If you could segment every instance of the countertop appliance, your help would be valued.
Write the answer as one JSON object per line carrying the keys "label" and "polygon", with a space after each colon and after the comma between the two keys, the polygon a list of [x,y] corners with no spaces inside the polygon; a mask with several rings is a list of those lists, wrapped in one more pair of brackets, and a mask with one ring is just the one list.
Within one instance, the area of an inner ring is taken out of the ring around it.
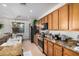
{"label": "countertop appliance", "polygon": [[61,40],[60,34],[57,34],[53,35],[54,39],[57,40]]}
{"label": "countertop appliance", "polygon": [[42,30],[47,30],[48,28],[48,23],[44,23],[43,26]]}
{"label": "countertop appliance", "polygon": [[44,53],[43,49],[44,51],[44,40],[45,34],[46,33],[42,32],[40,33],[40,37],[38,41],[38,44],[41,48]]}

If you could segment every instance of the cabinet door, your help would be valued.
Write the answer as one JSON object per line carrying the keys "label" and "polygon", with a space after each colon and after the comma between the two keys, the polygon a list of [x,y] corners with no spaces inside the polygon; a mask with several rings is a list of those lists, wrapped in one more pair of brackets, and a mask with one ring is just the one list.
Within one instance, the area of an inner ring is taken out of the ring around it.
{"label": "cabinet door", "polygon": [[44,16],[41,20],[42,24],[44,24],[45,17],[44,19]]}
{"label": "cabinet door", "polygon": [[59,29],[62,30],[68,30],[69,25],[67,24],[69,24],[68,21],[69,23],[68,19],[68,15],[69,17],[68,12],[68,5],[69,4],[65,5],[59,9]]}
{"label": "cabinet door", "polygon": [[45,38],[44,43],[44,52],[47,56],[47,49],[48,45],[47,47],[48,43],[48,42]]}
{"label": "cabinet door", "polygon": [[53,47],[53,43],[49,41],[48,42],[48,56],[53,56],[53,49],[54,51]]}
{"label": "cabinet door", "polygon": [[58,30],[58,10],[54,11],[52,14],[53,18],[52,22],[53,24],[53,28],[54,30]]}
{"label": "cabinet door", "polygon": [[39,21],[39,26],[41,23],[41,18]]}
{"label": "cabinet door", "polygon": [[70,10],[69,8],[70,13],[70,17],[69,18],[70,22],[69,26],[70,25],[69,29],[72,30],[79,30],[79,3],[72,3],[74,4],[70,4],[69,6]]}
{"label": "cabinet door", "polygon": [[48,29],[51,30],[52,30],[52,14],[49,14],[48,17]]}
{"label": "cabinet door", "polygon": [[48,21],[47,16],[45,16],[45,23],[49,22]]}
{"label": "cabinet door", "polygon": [[41,20],[41,24],[43,24],[43,17]]}
{"label": "cabinet door", "polygon": [[62,48],[62,47],[56,44],[54,44],[54,56],[62,56],[62,51],[63,53]]}
{"label": "cabinet door", "polygon": [[63,52],[63,56],[79,56],[79,53],[74,52],[68,49],[64,48]]}

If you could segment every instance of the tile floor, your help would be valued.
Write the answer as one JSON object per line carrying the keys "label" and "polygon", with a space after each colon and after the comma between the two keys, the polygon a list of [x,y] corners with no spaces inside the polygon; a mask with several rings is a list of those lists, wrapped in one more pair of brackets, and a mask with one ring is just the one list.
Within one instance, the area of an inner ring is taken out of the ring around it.
{"label": "tile floor", "polygon": [[24,40],[23,43],[23,51],[26,52],[30,51],[32,54],[32,56],[45,56],[40,50],[33,42],[32,44],[30,40]]}

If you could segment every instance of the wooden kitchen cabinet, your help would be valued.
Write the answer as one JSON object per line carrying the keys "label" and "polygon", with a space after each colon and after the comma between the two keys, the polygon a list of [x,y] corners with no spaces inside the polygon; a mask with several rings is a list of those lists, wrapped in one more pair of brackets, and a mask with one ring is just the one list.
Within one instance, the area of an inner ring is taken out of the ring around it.
{"label": "wooden kitchen cabinet", "polygon": [[58,24],[59,26],[58,21],[58,10],[55,10],[52,14],[53,19],[52,22],[53,26],[52,24],[53,27],[53,30],[58,30]]}
{"label": "wooden kitchen cabinet", "polygon": [[41,21],[40,24],[47,23],[48,23],[48,30],[72,30],[77,31],[75,30],[79,31],[79,3],[72,3],[70,4],[66,4],[62,7],[58,9],[44,17],[39,21]]}
{"label": "wooden kitchen cabinet", "polygon": [[56,44],[54,44],[54,56],[62,56],[63,55],[62,46],[60,46]]}
{"label": "wooden kitchen cabinet", "polygon": [[68,4],[65,5],[59,9],[59,30],[68,30],[69,26],[69,22],[68,17],[69,17],[68,10]]}
{"label": "wooden kitchen cabinet", "polygon": [[64,48],[63,52],[63,56],[79,56],[79,53],[77,53],[73,51],[66,48]]}
{"label": "wooden kitchen cabinet", "polygon": [[69,20],[70,20],[69,23],[70,21],[69,25],[69,29],[72,30],[79,30],[79,3],[72,3],[74,4],[69,4],[69,17],[70,15]]}
{"label": "wooden kitchen cabinet", "polygon": [[44,39],[44,52],[47,56],[48,51],[47,53],[48,47],[48,40],[46,39]]}
{"label": "wooden kitchen cabinet", "polygon": [[52,16],[51,12],[48,16],[48,29],[51,30],[52,30]]}
{"label": "wooden kitchen cabinet", "polygon": [[48,42],[48,54],[47,55],[49,56],[53,56],[53,50],[54,52],[53,43],[49,41]]}
{"label": "wooden kitchen cabinet", "polygon": [[41,23],[44,24],[44,18],[45,20],[44,16],[41,20]]}
{"label": "wooden kitchen cabinet", "polygon": [[40,18],[39,23],[40,26],[42,23]]}
{"label": "wooden kitchen cabinet", "polygon": [[45,18],[45,23],[48,23],[48,20],[46,15]]}
{"label": "wooden kitchen cabinet", "polygon": [[70,49],[64,47],[56,43],[54,43],[48,40],[48,38],[45,38],[44,43],[44,53],[48,56],[79,56],[79,53],[76,52]]}
{"label": "wooden kitchen cabinet", "polygon": [[42,19],[40,19],[40,24],[42,24]]}

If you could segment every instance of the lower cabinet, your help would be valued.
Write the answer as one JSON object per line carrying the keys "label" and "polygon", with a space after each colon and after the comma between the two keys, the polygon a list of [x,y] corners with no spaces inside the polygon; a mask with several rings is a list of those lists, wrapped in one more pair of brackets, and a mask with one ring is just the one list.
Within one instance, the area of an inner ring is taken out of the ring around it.
{"label": "lower cabinet", "polygon": [[79,56],[79,53],[77,53],[73,51],[66,48],[64,48],[63,52],[63,56]]}
{"label": "lower cabinet", "polygon": [[79,53],[78,53],[67,48],[63,47],[56,43],[54,43],[46,39],[44,41],[44,53],[48,56],[79,56]]}
{"label": "lower cabinet", "polygon": [[45,39],[44,42],[44,52],[47,56],[48,44],[48,40]]}
{"label": "lower cabinet", "polygon": [[56,44],[54,44],[54,56],[62,56],[63,51],[62,50],[62,46],[60,46]]}
{"label": "lower cabinet", "polygon": [[53,56],[53,52],[54,48],[53,47],[53,43],[49,41],[48,42],[48,51],[47,49],[48,53],[47,55],[49,56]]}

